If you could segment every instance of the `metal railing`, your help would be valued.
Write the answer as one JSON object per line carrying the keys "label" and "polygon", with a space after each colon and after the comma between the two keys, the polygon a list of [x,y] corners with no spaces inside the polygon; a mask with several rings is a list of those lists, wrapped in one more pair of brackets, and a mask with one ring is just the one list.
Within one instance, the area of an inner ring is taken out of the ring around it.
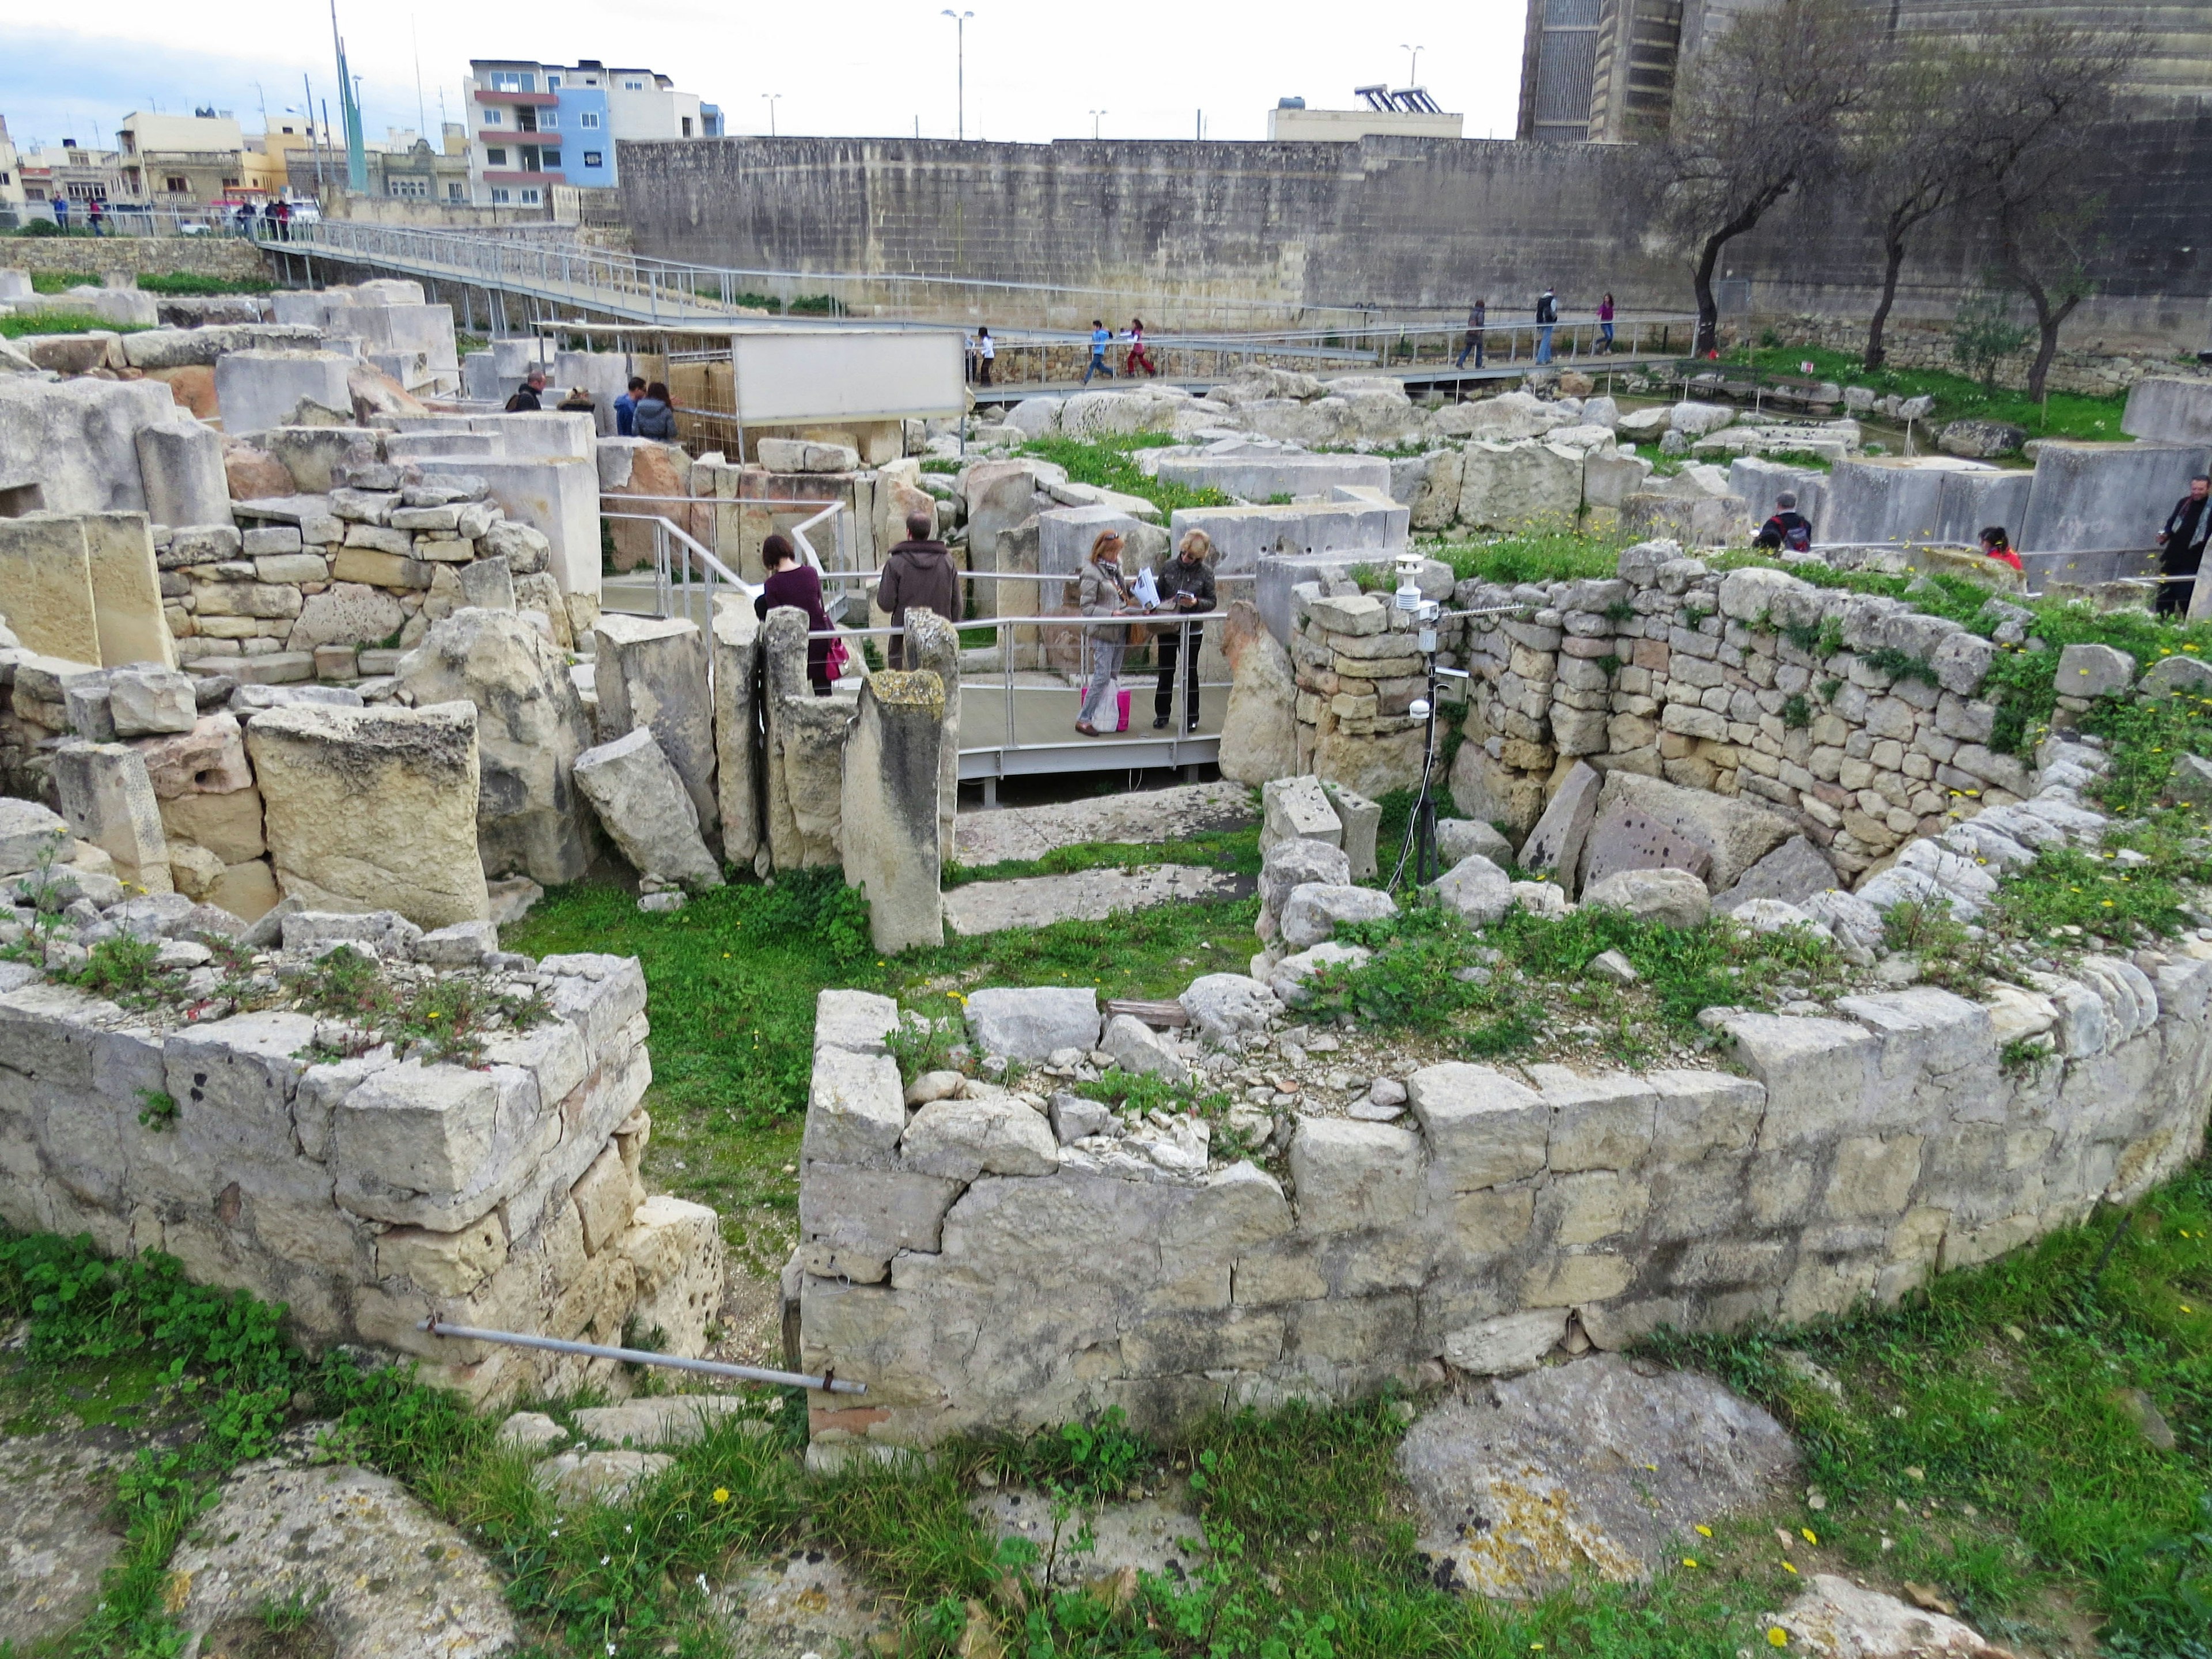
{"label": "metal railing", "polygon": [[[717,599],[726,594],[749,605],[761,589],[745,582],[692,536],[665,517],[646,514],[602,513],[602,519],[642,522],[653,526],[653,563],[657,615],[689,621],[710,637]],[[714,653],[708,652],[710,683]]]}

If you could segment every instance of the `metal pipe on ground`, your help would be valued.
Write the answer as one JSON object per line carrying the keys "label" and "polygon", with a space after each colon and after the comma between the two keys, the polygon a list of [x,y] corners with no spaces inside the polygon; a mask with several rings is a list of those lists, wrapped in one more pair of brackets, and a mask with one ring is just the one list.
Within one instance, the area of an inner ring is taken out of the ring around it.
{"label": "metal pipe on ground", "polygon": [[812,1391],[860,1395],[866,1393],[866,1384],[836,1377],[834,1372],[814,1376],[766,1368],[687,1358],[649,1352],[445,1323],[432,1317],[422,1322],[419,1328],[434,1336],[489,1342],[591,1358],[601,1358],[778,1386],[805,1388]]}

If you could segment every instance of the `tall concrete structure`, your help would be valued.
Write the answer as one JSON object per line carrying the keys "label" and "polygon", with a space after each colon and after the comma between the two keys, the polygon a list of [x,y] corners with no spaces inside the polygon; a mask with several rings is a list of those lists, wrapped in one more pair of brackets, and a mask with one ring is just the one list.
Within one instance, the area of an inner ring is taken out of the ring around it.
{"label": "tall concrete structure", "polygon": [[[1770,0],[1528,0],[1518,136],[1524,139],[1574,142],[1633,142],[1663,130],[1671,116],[1677,82],[1739,15]],[[2212,6],[2171,0],[2113,5],[2072,3],[2068,0],[2014,0],[2002,9],[2008,17],[2044,17],[2081,27],[2140,27],[2145,41],[2122,91],[2131,114],[2146,118],[2192,117],[2212,105]],[[1980,0],[1868,0],[1869,27],[1960,34],[1973,30],[1990,9]]]}
{"label": "tall concrete structure", "polygon": [[240,189],[245,140],[238,122],[227,112],[204,110],[190,117],[136,111],[125,117],[117,136],[125,198],[165,207],[195,207],[220,200]]}
{"label": "tall concrete structure", "polygon": [[469,149],[471,199],[478,205],[533,207],[547,204],[555,186],[605,190],[617,184],[617,140],[692,139],[722,136],[720,107],[677,88],[670,77],[649,70],[611,68],[595,59],[567,65],[516,59],[472,59],[463,86],[473,129]]}

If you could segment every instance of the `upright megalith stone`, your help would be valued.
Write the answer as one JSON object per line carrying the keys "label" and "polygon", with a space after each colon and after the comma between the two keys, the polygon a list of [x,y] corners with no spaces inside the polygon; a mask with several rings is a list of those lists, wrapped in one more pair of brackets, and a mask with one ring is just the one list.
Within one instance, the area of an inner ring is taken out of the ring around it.
{"label": "upright megalith stone", "polygon": [[846,881],[866,890],[870,903],[872,939],[876,949],[886,953],[945,941],[939,884],[939,759],[944,737],[945,690],[938,675],[924,670],[885,672],[871,676],[861,690],[857,714],[842,757],[842,860]]}
{"label": "upright megalith stone", "polygon": [[594,674],[600,733],[617,737],[639,727],[648,728],[684,785],[695,808],[699,832],[712,852],[722,846],[715,787],[716,756],[706,641],[692,622],[611,613],[603,613],[595,627],[598,641]]}
{"label": "upright megalith stone", "polygon": [[117,878],[154,894],[173,891],[167,842],[158,800],[143,757],[135,749],[123,744],[68,741],[52,750],[51,771],[63,814],[77,836],[100,847],[113,859]]}
{"label": "upright megalith stone", "polygon": [[1258,786],[1295,773],[1297,763],[1295,709],[1298,692],[1289,653],[1266,625],[1250,600],[1240,599],[1231,603],[1223,632],[1223,648],[1231,665],[1232,680],[1219,738],[1219,765],[1224,778]]}
{"label": "upright megalith stone", "polygon": [[782,606],[770,611],[763,628],[767,839],[770,861],[777,870],[838,862],[842,784],[842,753],[851,726],[854,705],[842,697],[815,698],[806,675],[807,619],[804,611]]}
{"label": "upright megalith stone", "polygon": [[136,435],[140,475],[151,520],[174,527],[230,523],[230,496],[223,460],[222,434],[196,419],[182,418],[170,423],[143,428]]}
{"label": "upright megalith stone", "polygon": [[100,662],[108,666],[143,662],[174,668],[177,660],[173,637],[165,616],[158,567],[147,516],[132,511],[86,514],[83,523]]}
{"label": "upright megalith stone", "polygon": [[255,714],[246,739],[264,800],[265,835],[281,888],[308,909],[350,912],[392,908],[428,930],[489,917],[489,900],[477,842],[480,784],[477,709],[473,702],[458,701],[412,708],[299,703]]}
{"label": "upright megalith stone", "polygon": [[954,842],[957,799],[960,700],[958,630],[950,621],[933,611],[916,610],[908,612],[907,666],[937,674],[943,690],[943,736],[939,749],[939,848],[940,860],[951,860],[955,855]]}
{"label": "upright megalith stone", "polygon": [[0,521],[0,606],[9,626],[26,648],[51,657],[93,665],[100,662],[88,557],[82,517],[38,512]]}
{"label": "upright megalith stone", "polygon": [[575,762],[574,774],[577,788],[592,805],[611,838],[641,876],[698,887],[723,885],[720,870],[700,834],[696,812],[683,781],[649,729],[641,726],[621,738],[584,752]]}
{"label": "upright megalith stone", "polygon": [[217,359],[215,374],[216,395],[227,434],[237,435],[289,424],[303,400],[344,416],[353,408],[348,375],[357,360],[333,350],[251,349],[227,353]]}
{"label": "upright megalith stone", "polygon": [[464,700],[476,706],[480,780],[477,830],[483,867],[489,875],[524,874],[546,886],[570,882],[581,877],[593,855],[593,822],[571,775],[577,758],[592,744],[592,727],[562,657],[540,629],[515,612],[465,607],[434,623],[421,645],[398,663],[398,684],[420,707]]}
{"label": "upright megalith stone", "polygon": [[761,623],[746,599],[719,598],[712,626],[714,660],[714,726],[716,756],[716,789],[726,860],[735,867],[751,865],[762,845],[759,681]]}

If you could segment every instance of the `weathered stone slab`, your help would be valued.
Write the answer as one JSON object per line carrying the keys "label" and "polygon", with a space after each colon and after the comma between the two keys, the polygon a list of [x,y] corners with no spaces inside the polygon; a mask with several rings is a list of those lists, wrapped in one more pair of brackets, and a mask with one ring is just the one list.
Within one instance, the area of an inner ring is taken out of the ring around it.
{"label": "weathered stone slab", "polygon": [[640,726],[612,742],[583,751],[574,762],[573,775],[576,788],[592,807],[607,833],[639,874],[705,887],[723,885],[721,870],[700,835],[694,801],[648,726]]}
{"label": "weathered stone slab", "polygon": [[705,641],[696,625],[686,621],[635,617],[610,612],[599,618],[593,680],[599,697],[599,730],[608,737],[620,737],[641,726],[649,728],[693,801],[699,833],[712,852],[722,845],[715,783],[715,746]]}
{"label": "weathered stone slab", "polygon": [[1684,871],[1703,880],[1712,862],[1712,849],[1700,840],[1661,823],[1630,805],[1615,805],[1597,819],[1589,836],[1583,855],[1580,891],[1586,894],[1609,878],[1626,872],[1667,868]]}
{"label": "weathered stone slab", "polygon": [[987,1054],[1002,1054],[1034,1064],[1045,1062],[1055,1051],[1072,1047],[1086,1052],[1097,1045],[1102,1024],[1095,991],[1086,987],[991,988],[971,994],[965,1006],[972,1040]]}

